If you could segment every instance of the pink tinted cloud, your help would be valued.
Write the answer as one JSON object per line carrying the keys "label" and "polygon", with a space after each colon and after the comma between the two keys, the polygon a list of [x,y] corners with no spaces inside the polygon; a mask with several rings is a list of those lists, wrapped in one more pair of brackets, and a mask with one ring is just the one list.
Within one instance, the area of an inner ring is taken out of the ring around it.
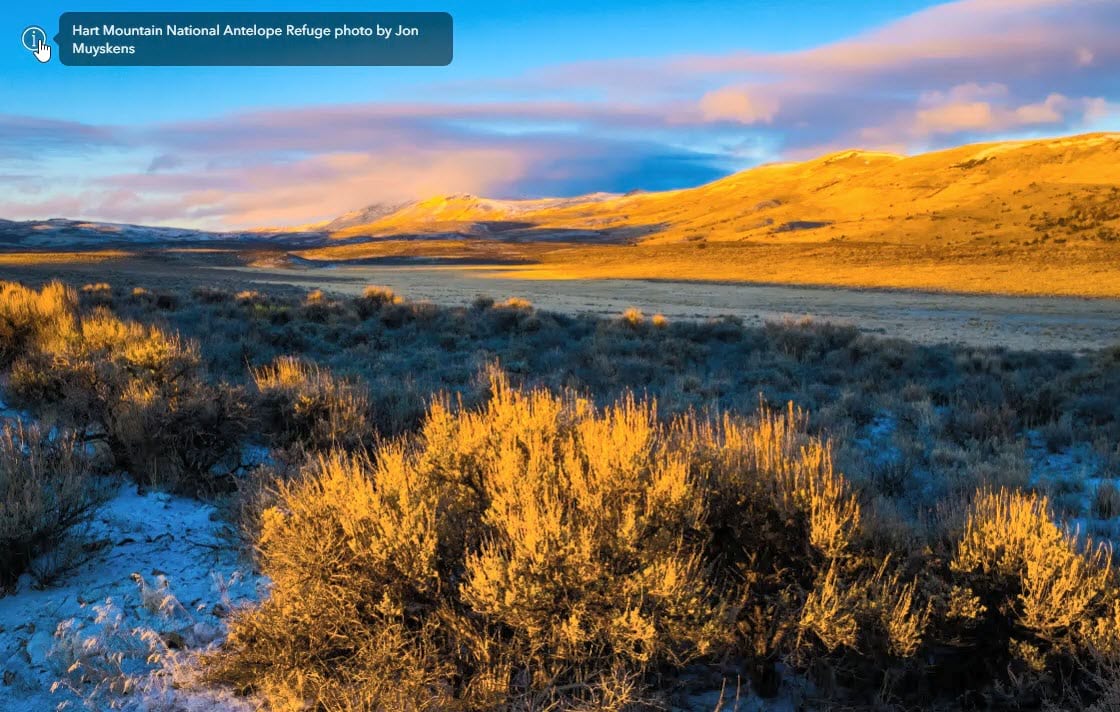
{"label": "pink tinted cloud", "polygon": [[705,167],[705,157],[653,144],[542,134],[511,136],[448,132],[421,125],[392,132],[396,142],[363,140],[350,150],[322,150],[318,132],[331,133],[329,122],[309,134],[307,144],[292,143],[295,137],[283,136],[278,151],[264,141],[251,150],[238,150],[223,143],[239,134],[253,134],[254,125],[242,119],[232,118],[223,124],[230,133],[213,144],[176,145],[174,154],[165,153],[172,143],[156,145],[168,169],[149,172],[153,159],[138,160],[135,172],[102,175],[91,174],[52,183],[56,192],[63,185],[66,196],[0,193],[0,215],[7,217],[45,217],[61,215],[91,219],[185,225],[217,229],[296,225],[326,219],[372,203],[393,202],[453,193],[470,193],[496,196],[525,195],[522,186],[529,183],[538,187],[532,194],[589,192],[614,176],[627,174],[653,157],[663,157],[671,170],[683,170],[673,159],[689,163],[708,180],[720,176],[722,171]]}
{"label": "pink tinted cloud", "polygon": [[724,55],[682,57],[668,62],[668,70],[690,74],[743,73],[780,78],[797,77],[816,80],[866,81],[897,77],[909,85],[927,80],[958,83],[977,79],[976,72],[1047,76],[1075,67],[1113,66],[1120,54],[1114,35],[1120,19],[1120,5],[1113,0],[960,0],[928,8],[855,37],[801,51],[778,53],[735,53]]}
{"label": "pink tinted cloud", "polygon": [[732,121],[744,124],[771,123],[779,111],[780,103],[777,99],[755,91],[738,87],[724,87],[704,94],[701,98],[699,104],[700,113],[705,121]]}
{"label": "pink tinted cloud", "polygon": [[393,154],[329,153],[287,163],[262,163],[200,174],[185,173],[135,174],[119,175],[75,193],[21,202],[21,214],[61,215],[118,221],[190,224],[222,229],[291,225],[329,218],[372,202],[391,202],[448,192],[486,193],[515,181],[527,167],[526,157],[512,150],[482,148],[457,151],[399,151]]}
{"label": "pink tinted cloud", "polygon": [[623,93],[633,91],[611,83],[645,87],[652,97],[691,81],[695,98],[691,106],[674,111],[676,123],[737,122],[758,129],[762,124],[782,133],[788,151],[796,153],[807,146],[856,142],[872,134],[882,143],[914,149],[927,148],[926,138],[965,139],[1026,127],[1071,131],[1100,118],[1117,90],[1115,77],[1120,75],[1120,2],[1113,0],[960,0],[928,8],[846,40],[798,51],[763,53],[750,51],[669,58],[656,65],[635,66],[633,62],[584,63],[550,73],[563,82],[597,85]]}
{"label": "pink tinted cloud", "polygon": [[436,151],[419,152],[403,151],[373,155],[362,153],[337,153],[318,156],[286,165],[279,171],[271,165],[245,170],[239,177],[243,189],[226,196],[216,205],[227,223],[237,226],[283,225],[333,217],[371,202],[396,202],[421,196],[463,192],[484,194],[516,180],[526,168],[526,157],[513,150],[478,148],[452,152]]}
{"label": "pink tinted cloud", "polygon": [[896,132],[900,134],[908,132],[913,138],[924,138],[940,134],[972,133],[976,134],[1002,132],[1034,127],[1072,124],[1089,120],[1103,111],[1101,98],[1071,99],[1059,93],[1052,93],[1038,102],[1017,103],[1005,86],[997,84],[985,85],[970,84],[954,87],[947,92],[931,92],[923,96],[916,111],[910,116],[902,115],[897,118]]}
{"label": "pink tinted cloud", "polygon": [[[739,91],[745,96],[766,93],[784,108],[768,120],[804,130],[793,130],[792,142],[856,142],[874,135],[881,144],[923,149],[933,137],[981,137],[1024,128],[1074,129],[1100,117],[1105,98],[1096,93],[1115,86],[1114,76],[1120,72],[1120,44],[1114,39],[1120,27],[1120,4],[1114,0],[963,0],[927,9],[858,37],[800,52],[681,59],[675,66],[679,72],[743,74],[752,79],[719,91]],[[871,93],[894,97],[893,106],[845,121],[834,110],[838,105],[860,101]]]}

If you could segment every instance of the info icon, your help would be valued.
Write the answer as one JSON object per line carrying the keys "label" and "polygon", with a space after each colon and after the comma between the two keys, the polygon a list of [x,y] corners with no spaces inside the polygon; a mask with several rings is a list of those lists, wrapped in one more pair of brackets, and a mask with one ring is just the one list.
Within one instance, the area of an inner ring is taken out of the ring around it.
{"label": "info icon", "polygon": [[21,38],[22,45],[27,50],[33,53],[36,58],[42,63],[48,62],[51,57],[51,47],[47,40],[47,35],[44,29],[38,26],[33,25],[24,29]]}

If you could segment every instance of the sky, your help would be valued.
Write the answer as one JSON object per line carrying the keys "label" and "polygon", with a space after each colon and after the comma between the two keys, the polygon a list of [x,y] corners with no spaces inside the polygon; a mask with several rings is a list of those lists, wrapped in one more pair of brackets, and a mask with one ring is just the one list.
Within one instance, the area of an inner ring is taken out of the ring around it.
{"label": "sky", "polygon": [[[43,0],[0,9],[0,96],[0,217],[10,219],[73,218],[218,229],[305,224],[369,205],[459,192],[506,198],[686,188],[765,162],[802,159],[850,147],[913,153],[970,142],[1120,130],[1120,6],[1118,0],[961,0],[945,3],[904,0],[690,0],[569,0],[565,2],[393,2],[386,10],[449,11],[454,19],[454,60],[448,67],[65,67],[55,60],[43,66],[19,45],[22,28],[37,23],[53,37],[61,12],[149,10],[140,2]],[[373,11],[370,2],[193,2],[160,10]]]}

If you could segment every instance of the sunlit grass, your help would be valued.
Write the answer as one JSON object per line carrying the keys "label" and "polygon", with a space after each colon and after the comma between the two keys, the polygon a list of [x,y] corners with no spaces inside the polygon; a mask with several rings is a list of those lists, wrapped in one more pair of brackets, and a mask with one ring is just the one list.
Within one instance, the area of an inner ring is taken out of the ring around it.
{"label": "sunlit grass", "polygon": [[1034,252],[1019,250],[997,255],[965,249],[918,249],[884,245],[820,245],[750,246],[711,244],[705,250],[686,245],[580,248],[542,255],[539,264],[494,270],[494,277],[521,279],[649,279],[911,290],[957,293],[1120,298],[1120,249],[1089,247]]}
{"label": "sunlit grass", "polygon": [[[360,243],[301,252],[301,256],[330,264],[406,255],[421,262],[428,259],[434,264],[449,258],[474,260],[472,271],[485,277],[537,280],[623,279],[679,280],[753,284],[772,284],[1002,295],[1120,298],[1120,249],[1093,244],[1028,248],[1020,246],[992,249],[955,245],[920,247],[883,243],[742,244],[721,242],[695,244],[605,245],[512,245],[483,241],[467,246],[405,241],[371,244]],[[522,262],[512,266],[502,259]]]}
{"label": "sunlit grass", "polygon": [[45,251],[23,252],[0,252],[0,265],[7,266],[25,266],[45,264],[78,263],[98,262],[129,257],[129,253],[116,250],[100,250],[98,251]]}

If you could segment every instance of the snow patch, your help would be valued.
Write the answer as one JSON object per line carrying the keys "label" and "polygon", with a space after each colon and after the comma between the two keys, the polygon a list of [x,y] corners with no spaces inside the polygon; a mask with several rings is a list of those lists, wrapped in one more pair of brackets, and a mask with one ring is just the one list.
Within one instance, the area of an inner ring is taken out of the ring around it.
{"label": "snow patch", "polygon": [[1053,452],[1048,448],[1043,434],[1037,430],[1031,430],[1026,433],[1027,445],[1026,455],[1031,466],[1031,484],[1049,495],[1052,503],[1066,525],[1083,537],[1088,537],[1097,542],[1107,542],[1114,546],[1120,543],[1120,522],[1117,517],[1105,519],[1098,517],[1094,510],[1093,504],[1098,488],[1111,479],[1100,476],[1101,466],[1099,457],[1088,443],[1076,443]]}
{"label": "snow patch", "polygon": [[162,709],[255,709],[254,705],[225,690],[205,689],[193,684],[192,657],[219,644],[226,633],[225,619],[233,608],[263,598],[267,581],[246,572],[230,528],[210,505],[162,493],[140,494],[128,483],[102,508],[81,535],[103,548],[65,577],[59,585],[37,590],[25,579],[13,593],[0,599],[0,708],[8,712],[37,712],[58,707],[143,710]]}

